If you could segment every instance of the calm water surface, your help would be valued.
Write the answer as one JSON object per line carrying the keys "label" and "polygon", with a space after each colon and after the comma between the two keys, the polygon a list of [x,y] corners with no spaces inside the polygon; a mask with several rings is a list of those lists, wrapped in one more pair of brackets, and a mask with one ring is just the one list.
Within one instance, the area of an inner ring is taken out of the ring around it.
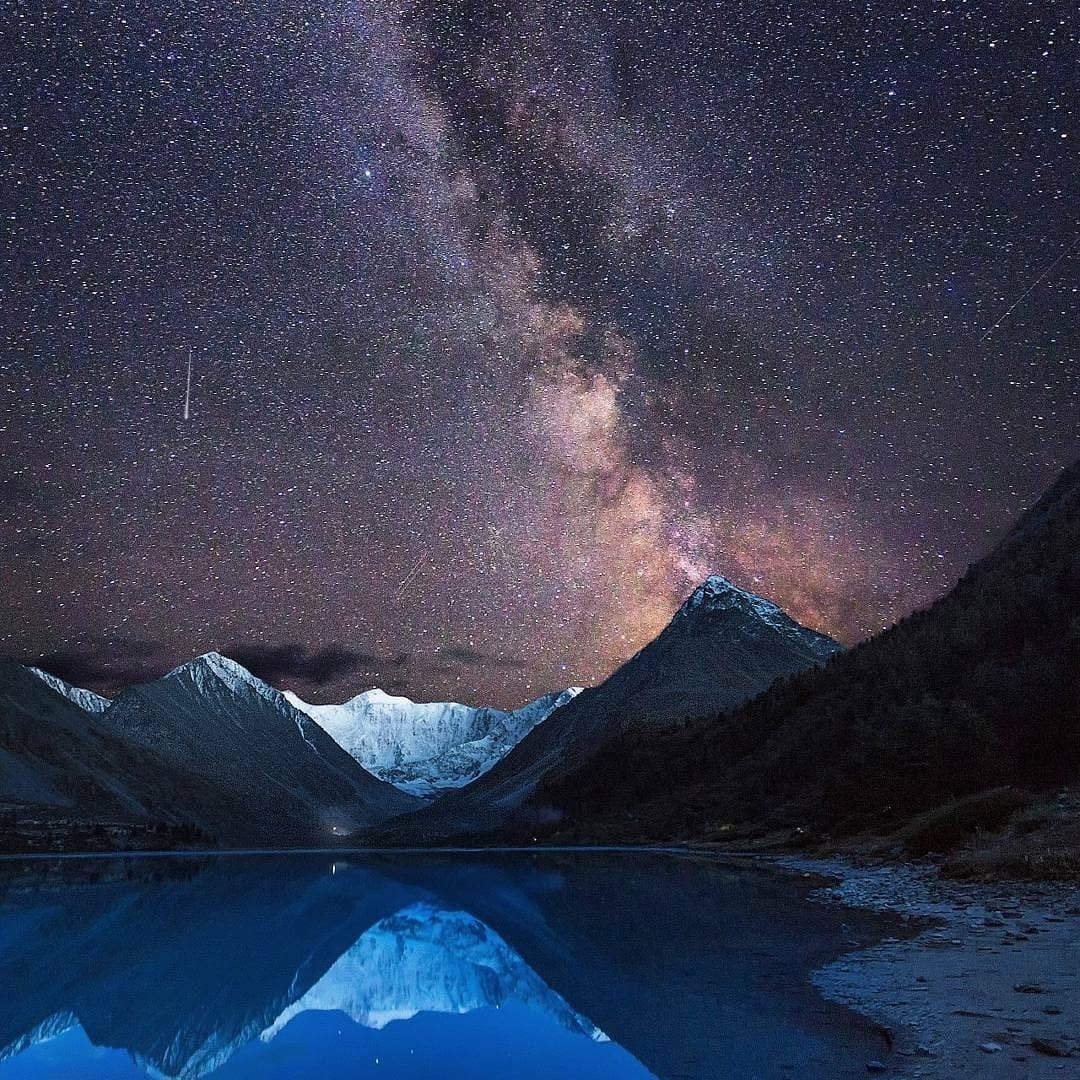
{"label": "calm water surface", "polygon": [[870,942],[890,931],[878,920],[808,902],[805,881],[763,869],[735,868],[707,858],[657,853],[532,853],[154,858],[0,863],[0,1080],[165,1076],[238,1078],[437,1077],[591,1078],[678,1077],[863,1077],[867,1060],[885,1052],[879,1035],[856,1016],[821,999],[808,981],[809,971],[859,942]]}

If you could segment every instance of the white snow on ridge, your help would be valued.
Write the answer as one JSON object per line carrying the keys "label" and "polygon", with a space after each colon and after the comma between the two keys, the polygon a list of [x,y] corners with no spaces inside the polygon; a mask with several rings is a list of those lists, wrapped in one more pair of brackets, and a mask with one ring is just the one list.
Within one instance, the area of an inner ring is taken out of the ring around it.
{"label": "white snow on ridge", "polygon": [[237,662],[214,650],[200,655],[169,672],[165,678],[187,674],[198,688],[205,689],[208,680],[215,677],[225,683],[230,689],[237,690],[244,687],[253,690],[269,700],[275,700],[281,696],[280,692],[253,674]]}
{"label": "white snow on ridge", "polygon": [[49,686],[86,711],[92,713],[102,713],[110,706],[111,700],[92,691],[75,686],[56,676],[37,667],[29,667],[31,672]]}
{"label": "white snow on ridge", "polygon": [[580,691],[576,688],[545,695],[511,713],[492,708],[477,708],[453,702],[418,703],[404,697],[392,696],[377,688],[363,692],[341,705],[312,705],[287,690],[284,696],[293,706],[310,716],[369,772],[411,794],[429,796],[445,789],[461,787],[489,770],[540,722]]}
{"label": "white snow on ridge", "polygon": [[755,593],[742,589],[720,574],[709,576],[690,596],[676,614],[676,619],[693,617],[698,614],[722,611],[737,611],[751,615],[777,632],[790,638],[798,638],[823,659],[841,649],[840,645],[825,635],[799,623],[773,602]]}
{"label": "white snow on ridge", "polygon": [[740,588],[722,575],[715,574],[708,577],[685,602],[681,610],[687,612],[706,610],[723,610],[734,609],[748,611],[775,628],[783,629],[793,622],[780,607],[762,596]]}

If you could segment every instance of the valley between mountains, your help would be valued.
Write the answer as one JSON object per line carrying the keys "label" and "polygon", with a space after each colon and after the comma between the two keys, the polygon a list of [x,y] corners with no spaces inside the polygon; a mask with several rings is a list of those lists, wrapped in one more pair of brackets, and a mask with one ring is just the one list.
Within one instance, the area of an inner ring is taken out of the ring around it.
{"label": "valley between mountains", "polygon": [[948,857],[959,875],[1071,876],[1077,871],[1080,797],[1073,794],[1080,763],[1080,467],[1079,462],[940,600],[852,650],[795,621],[776,605],[716,574],[700,584],[657,637],[595,688],[559,688],[512,711],[453,703],[417,703],[372,687],[341,704],[309,704],[284,687],[274,688],[228,657],[209,651],[151,683],[129,687],[110,700],[29,665],[6,661],[0,668],[0,834],[9,852],[217,847],[301,847],[499,843],[728,844]]}

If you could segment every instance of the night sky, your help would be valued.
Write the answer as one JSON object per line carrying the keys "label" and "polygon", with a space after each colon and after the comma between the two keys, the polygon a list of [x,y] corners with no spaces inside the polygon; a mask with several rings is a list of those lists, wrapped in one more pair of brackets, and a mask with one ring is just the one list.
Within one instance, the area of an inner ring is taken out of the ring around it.
{"label": "night sky", "polygon": [[[800,620],[852,643],[944,591],[1080,451],[1080,231],[1077,31],[1071,2],[711,3],[469,3],[219,1],[11,3],[5,8],[0,85],[3,292],[0,367],[0,651],[106,690],[218,647],[275,681],[330,701],[374,684],[424,697],[510,705],[552,688],[595,682],[654,635],[700,578],[715,570],[778,601]],[[193,369],[190,419],[182,418],[189,350]]]}

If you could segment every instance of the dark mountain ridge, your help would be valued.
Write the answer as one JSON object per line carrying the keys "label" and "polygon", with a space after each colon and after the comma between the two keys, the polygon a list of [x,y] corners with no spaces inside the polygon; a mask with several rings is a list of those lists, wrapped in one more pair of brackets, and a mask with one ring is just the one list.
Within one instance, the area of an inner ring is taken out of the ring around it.
{"label": "dark mountain ridge", "polygon": [[[176,840],[167,827],[182,827],[197,841],[261,846],[340,843],[347,834],[417,805],[417,800],[369,774],[322,729],[281,694],[226,657],[209,652],[152,683],[128,688],[111,703],[43,672],[11,663],[0,664],[0,806],[7,817],[34,823],[22,831],[42,831],[80,837],[79,843],[110,847],[102,826],[130,824],[148,842],[169,846]],[[14,835],[10,842],[18,849],[27,842]]]}
{"label": "dark mountain ridge", "polygon": [[830,835],[888,831],[937,806],[1008,785],[1042,792],[1076,782],[1080,771],[1080,469],[1070,466],[988,556],[973,565],[948,595],[850,651],[795,622],[771,602],[713,576],[695,591],[660,634],[605,681],[559,707],[478,781],[426,805],[369,774],[306,713],[234,662],[211,652],[147,685],[129,688],[112,703],[30,668],[0,664],[0,809],[29,808],[60,818],[149,822],[195,829],[221,843],[257,846],[342,843],[350,835],[390,843],[421,843],[479,837],[625,842],[699,840],[794,828]]}
{"label": "dark mountain ridge", "polygon": [[212,651],[180,667],[155,682],[126,689],[101,716],[101,722],[118,737],[153,750],[171,764],[188,770],[214,786],[219,798],[199,807],[198,823],[231,842],[290,843],[320,841],[325,843],[417,805],[417,800],[369,774],[313,720],[290,703],[285,696],[230,659]]}
{"label": "dark mountain ridge", "polygon": [[485,775],[461,790],[444,796],[429,807],[391,822],[376,831],[378,842],[429,842],[434,839],[506,828],[511,819],[520,820],[525,828],[547,812],[532,797],[538,785],[575,772],[614,736],[659,729],[676,722],[734,707],[768,687],[775,679],[824,663],[843,648],[829,637],[798,624],[772,602],[738,587],[719,575],[710,577],[689,597],[662,632],[602,683],[584,691],[552,713]]}
{"label": "dark mountain ridge", "polygon": [[97,819],[153,820],[165,824],[185,824],[184,803],[194,795],[207,797],[211,794],[187,768],[168,763],[151,748],[132,744],[102,723],[102,709],[91,713],[77,704],[81,691],[45,673],[5,661],[0,664],[0,802],[9,808],[34,808],[39,812]]}
{"label": "dark mountain ridge", "polygon": [[1080,776],[1080,465],[1070,466],[987,557],[973,565],[948,595],[818,669],[786,679],[734,711],[652,733],[630,732],[613,739],[587,766],[546,782],[537,794],[556,808],[561,822],[551,831],[564,837],[644,840],[722,837],[734,826],[823,828],[838,833],[889,828],[947,801],[1008,784],[1046,791]]}

